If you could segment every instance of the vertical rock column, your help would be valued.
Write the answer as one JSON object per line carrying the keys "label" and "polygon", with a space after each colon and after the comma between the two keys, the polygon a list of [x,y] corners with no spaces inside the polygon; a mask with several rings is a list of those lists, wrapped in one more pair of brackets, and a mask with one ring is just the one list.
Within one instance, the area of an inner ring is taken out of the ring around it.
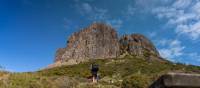
{"label": "vertical rock column", "polygon": [[66,62],[70,60],[70,61],[75,60],[72,62],[80,62],[85,60],[83,59],[99,59],[114,58],[118,56],[120,50],[119,49],[118,35],[117,34],[115,30],[111,27],[107,25],[100,23],[95,23],[86,28],[81,30],[81,31],[75,33],[68,39],[68,43],[66,48],[60,49],[57,51],[56,60],[54,61],[62,61]]}

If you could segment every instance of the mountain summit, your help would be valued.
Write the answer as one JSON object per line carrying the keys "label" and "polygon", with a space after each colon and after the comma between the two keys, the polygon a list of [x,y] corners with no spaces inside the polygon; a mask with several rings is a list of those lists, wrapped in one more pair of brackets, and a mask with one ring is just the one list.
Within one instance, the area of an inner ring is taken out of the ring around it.
{"label": "mountain summit", "polygon": [[78,63],[84,61],[85,59],[89,59],[94,58],[94,59],[99,58],[99,59],[106,58],[114,58],[118,56],[119,54],[119,47],[118,36],[115,30],[110,26],[100,23],[95,23],[91,25],[90,26],[71,35],[67,42],[67,47],[65,48],[58,49],[56,56],[56,60],[54,61],[69,62],[69,64],[71,64]]}
{"label": "mountain summit", "polygon": [[67,42],[67,47],[58,49],[56,55],[55,63],[65,63],[69,65],[74,64],[76,64],[84,61],[88,59],[100,59],[115,58],[117,57],[126,55],[145,56],[147,59],[152,60],[156,58],[157,60],[161,60],[158,52],[154,46],[149,39],[148,39],[144,36],[140,34],[123,35],[120,39],[115,29],[110,26],[103,23],[94,23],[90,25],[90,26],[83,29],[78,32],[73,33],[69,38]]}

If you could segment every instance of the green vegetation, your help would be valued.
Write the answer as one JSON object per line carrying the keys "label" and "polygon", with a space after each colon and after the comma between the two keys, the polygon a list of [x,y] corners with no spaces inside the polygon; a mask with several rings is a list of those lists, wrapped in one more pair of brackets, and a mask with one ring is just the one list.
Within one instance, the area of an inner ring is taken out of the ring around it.
{"label": "green vegetation", "polygon": [[[161,75],[170,72],[179,72],[196,73],[200,73],[200,67],[190,65],[188,66],[180,63],[174,64],[170,62],[162,62],[154,60],[155,61],[147,61],[141,57],[127,56],[123,57],[125,58],[107,59],[99,59],[82,63],[76,65],[57,67],[49,69],[39,71],[31,73],[4,73],[0,72],[0,74],[2,73],[3,75],[0,75],[0,88],[89,88],[142,88],[146,88],[155,80]],[[100,65],[100,80],[98,84],[93,84],[86,78],[91,75],[89,70],[90,66],[93,62],[94,62]]]}
{"label": "green vegetation", "polygon": [[122,83],[122,88],[148,88],[150,80],[150,77],[146,75],[136,74],[134,74],[124,79],[124,81]]}

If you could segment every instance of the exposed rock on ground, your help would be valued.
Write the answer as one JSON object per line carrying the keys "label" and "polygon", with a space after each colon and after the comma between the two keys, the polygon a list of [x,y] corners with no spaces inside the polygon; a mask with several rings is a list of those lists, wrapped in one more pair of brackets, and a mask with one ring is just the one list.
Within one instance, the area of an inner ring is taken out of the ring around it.
{"label": "exposed rock on ground", "polygon": [[162,76],[156,81],[152,84],[150,88],[200,88],[200,75],[198,74],[194,74],[178,73],[169,73],[167,74]]}

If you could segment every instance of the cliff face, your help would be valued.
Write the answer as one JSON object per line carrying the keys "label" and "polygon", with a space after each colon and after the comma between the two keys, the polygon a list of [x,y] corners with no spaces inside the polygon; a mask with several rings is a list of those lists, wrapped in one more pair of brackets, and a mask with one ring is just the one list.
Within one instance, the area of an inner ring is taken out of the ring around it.
{"label": "cliff face", "polygon": [[133,34],[129,35],[125,35],[121,37],[119,41],[120,43],[120,54],[127,53],[131,55],[141,56],[145,56],[147,57],[151,55],[158,56],[159,58],[159,54],[158,52],[154,46],[151,42],[150,40],[149,40],[144,36],[140,34]]}
{"label": "cliff face", "polygon": [[56,60],[57,61],[65,62],[69,61],[71,63],[78,63],[85,60],[86,59],[95,59],[110,58],[114,58],[118,56],[119,54],[119,47],[118,36],[115,30],[109,26],[104,24],[99,23],[95,23],[84,29],[80,31],[75,33],[69,38],[68,43],[66,48],[62,48],[57,51]]}
{"label": "cliff face", "polygon": [[120,38],[118,38],[117,32],[110,26],[100,23],[94,23],[88,27],[78,32],[76,32],[68,39],[66,48],[61,48],[57,50],[55,62],[66,63],[66,62],[69,64],[75,64],[86,60],[87,59],[98,59],[115,58],[125,53],[127,53],[131,55],[141,56],[145,56],[149,57],[153,55],[154,56],[158,56],[159,58],[159,54],[154,46],[152,43],[150,43],[152,42],[142,35],[139,34],[125,35]]}

